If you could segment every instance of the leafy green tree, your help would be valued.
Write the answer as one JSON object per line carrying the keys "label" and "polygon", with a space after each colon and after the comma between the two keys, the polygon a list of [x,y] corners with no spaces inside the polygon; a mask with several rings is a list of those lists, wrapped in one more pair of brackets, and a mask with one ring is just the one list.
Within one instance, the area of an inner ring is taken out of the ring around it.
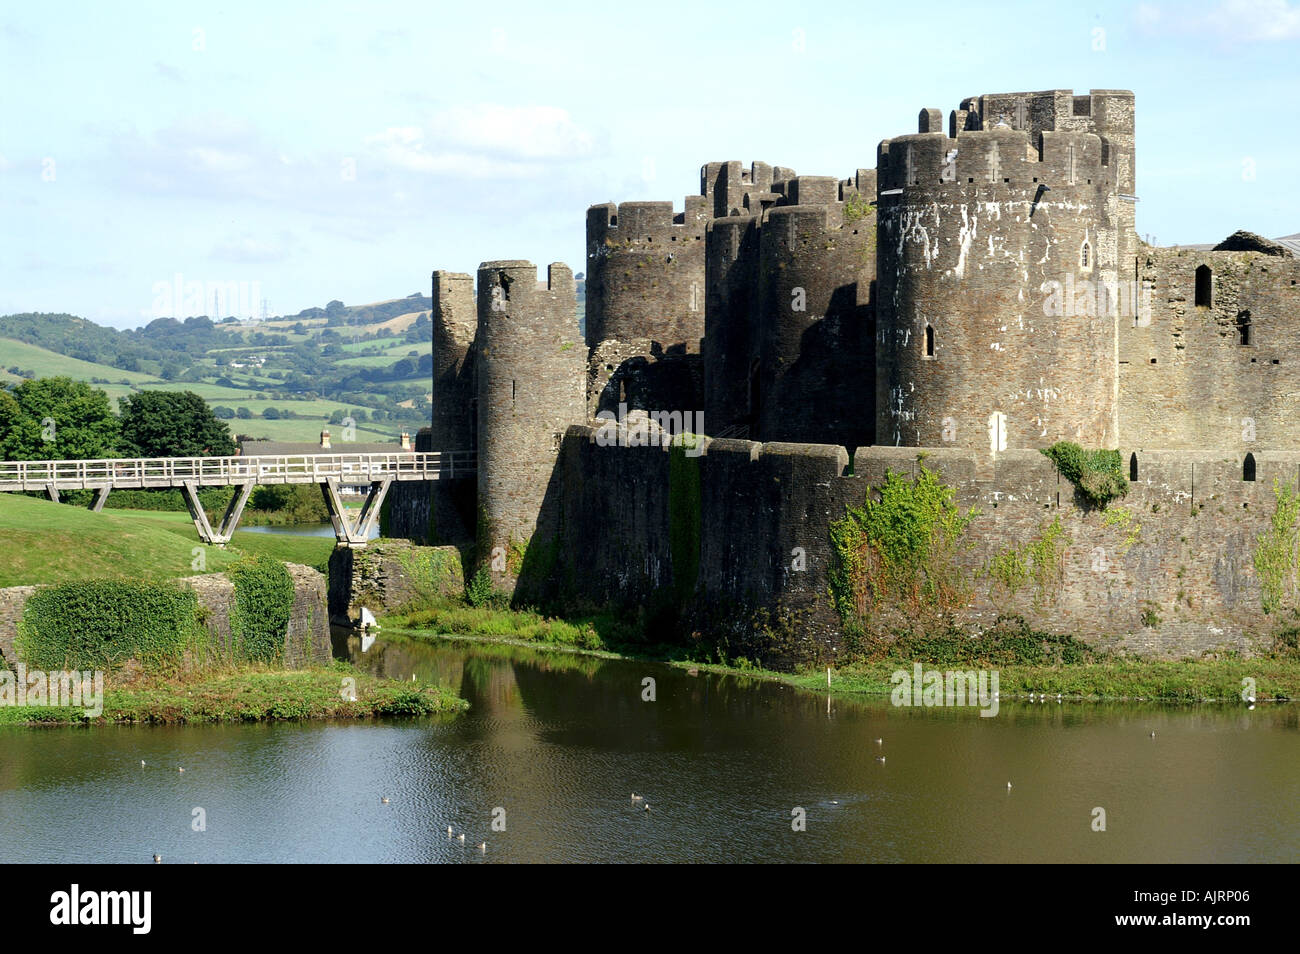
{"label": "leafy green tree", "polygon": [[236,418],[243,420],[251,419],[253,416],[251,411],[247,407],[241,406],[236,409]]}
{"label": "leafy green tree", "polygon": [[0,398],[0,453],[8,460],[48,460],[114,457],[119,434],[118,420],[113,414],[107,393],[82,382],[63,377],[27,380]]}
{"label": "leafy green tree", "polygon": [[144,457],[229,455],[234,453],[235,445],[226,424],[217,419],[203,398],[189,391],[148,391],[127,397],[122,403],[121,427],[123,452]]}

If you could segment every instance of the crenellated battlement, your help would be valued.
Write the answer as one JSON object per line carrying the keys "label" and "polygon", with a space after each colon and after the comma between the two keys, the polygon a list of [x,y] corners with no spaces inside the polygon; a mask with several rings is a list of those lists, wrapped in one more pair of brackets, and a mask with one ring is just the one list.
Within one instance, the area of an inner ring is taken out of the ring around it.
{"label": "crenellated battlement", "polygon": [[614,244],[633,245],[695,240],[697,236],[702,237],[707,218],[705,196],[686,196],[682,212],[675,212],[671,201],[627,201],[619,204],[607,203],[590,206],[587,217],[587,234],[589,249],[597,246]]}
{"label": "crenellated battlement", "polygon": [[928,196],[948,190],[964,194],[968,187],[1005,187],[1033,192],[1062,189],[1116,190],[1117,171],[1111,164],[1112,154],[1108,143],[1095,134],[1077,131],[1044,131],[1035,145],[1029,132],[1000,124],[989,129],[960,131],[955,139],[941,132],[925,132],[882,141],[878,149],[878,184],[881,197],[916,190]]}

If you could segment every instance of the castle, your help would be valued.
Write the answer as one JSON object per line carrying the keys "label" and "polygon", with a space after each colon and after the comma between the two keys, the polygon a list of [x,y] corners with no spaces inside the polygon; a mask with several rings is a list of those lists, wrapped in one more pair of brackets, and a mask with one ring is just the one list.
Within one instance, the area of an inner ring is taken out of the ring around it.
{"label": "castle", "polygon": [[[1104,573],[1076,578],[1065,556],[1049,621],[1129,646],[1176,653],[1209,645],[1245,645],[1258,629],[1259,588],[1245,536],[1226,583],[1175,613],[1192,621],[1168,639],[1152,633],[1146,603],[1173,603],[1173,595],[1125,582],[1124,574],[1217,559],[1184,542],[1181,555],[1156,556],[1155,529],[1193,501],[1259,495],[1264,482],[1300,476],[1300,323],[1290,322],[1300,302],[1300,263],[1281,247],[1241,239],[1206,251],[1147,246],[1135,232],[1135,96],[1121,90],[1049,91],[971,96],[948,114],[921,109],[916,132],[880,142],[875,165],[840,179],[764,163],[710,162],[679,213],[667,200],[596,204],[586,212],[586,341],[579,334],[573,272],[552,263],[543,282],[528,261],[485,261],[476,275],[433,273],[433,418],[417,449],[478,451],[477,480],[404,486],[393,506],[393,532],[429,543],[473,542],[499,587],[526,597],[562,589],[586,600],[645,600],[667,585],[685,599],[808,609],[810,638],[835,646],[837,625],[824,609],[825,569],[791,566],[790,552],[826,562],[826,526],[888,469],[916,472],[919,448],[967,500],[993,513],[978,547],[982,555],[1040,531],[1044,512],[1067,513],[1077,546],[1101,532],[1038,450],[1061,440],[1122,451],[1149,539],[1078,551],[1112,550]],[[663,447],[673,430],[701,431],[699,505],[686,546],[673,525],[681,499]],[[1261,496],[1253,512],[1248,501],[1205,538],[1214,550],[1270,509]],[[986,593],[964,610],[972,626],[1000,611],[1027,609],[1014,593],[1005,606]],[[1100,596],[1110,615],[1101,623],[1083,613]]]}

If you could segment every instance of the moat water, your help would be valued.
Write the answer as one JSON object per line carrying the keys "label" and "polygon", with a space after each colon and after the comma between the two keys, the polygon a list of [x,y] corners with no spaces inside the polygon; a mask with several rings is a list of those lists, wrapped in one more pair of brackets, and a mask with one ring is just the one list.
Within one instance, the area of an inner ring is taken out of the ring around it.
{"label": "moat water", "polygon": [[[832,699],[746,678],[690,674],[670,667],[507,648],[380,641],[359,662],[388,676],[438,679],[468,699],[473,708],[462,715],[374,724],[292,724],[200,727],[119,727],[0,730],[0,862],[149,862],[155,851],[171,862],[504,862],[581,861],[1016,862],[1293,861],[1300,856],[1300,706],[1210,707],[1003,703],[996,718],[980,718],[976,709],[895,709],[885,700]],[[643,701],[645,678],[655,679],[655,702]],[[794,809],[804,810],[807,830],[793,831]],[[1106,831],[1093,831],[1096,808],[1104,808]],[[207,830],[195,831],[198,808]]]}

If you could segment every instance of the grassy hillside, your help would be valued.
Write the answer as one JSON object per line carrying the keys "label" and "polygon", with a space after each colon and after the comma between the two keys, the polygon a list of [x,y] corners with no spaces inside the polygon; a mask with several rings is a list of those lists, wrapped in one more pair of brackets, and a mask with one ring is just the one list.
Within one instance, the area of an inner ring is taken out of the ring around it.
{"label": "grassy hillside", "polygon": [[[207,317],[157,318],[141,328],[120,332],[69,314],[32,314],[0,315],[0,387],[27,377],[67,376],[105,390],[117,407],[122,399],[143,389],[191,390],[215,407],[244,408],[252,417],[229,419],[233,433],[291,441],[315,441],[331,416],[366,418],[357,428],[357,440],[395,442],[402,431],[413,433],[428,423],[427,402],[431,364],[430,300],[421,294],[362,305],[344,306],[341,302],[266,321],[224,319],[216,322]],[[277,413],[270,421],[262,417],[269,408]]]}
{"label": "grassy hillside", "polygon": [[245,553],[262,553],[277,559],[323,567],[333,547],[334,539],[237,532],[229,548],[204,547],[205,570],[194,569],[195,547],[200,546],[196,531],[187,514],[107,510],[98,514],[77,507],[9,493],[0,494],[0,587],[99,578],[167,579],[223,570]]}

